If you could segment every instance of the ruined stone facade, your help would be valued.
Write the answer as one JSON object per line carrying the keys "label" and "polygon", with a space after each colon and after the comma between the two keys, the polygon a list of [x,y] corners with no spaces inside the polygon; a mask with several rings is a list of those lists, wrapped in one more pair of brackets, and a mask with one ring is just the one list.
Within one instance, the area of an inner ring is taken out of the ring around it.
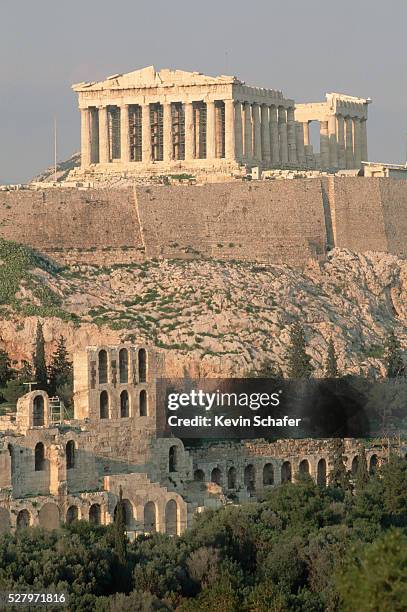
{"label": "ruined stone facade", "polygon": [[[82,82],[72,87],[78,93],[81,116],[81,156],[82,170],[102,173],[159,174],[209,172],[238,173],[257,166],[265,169],[276,168],[330,169],[359,168],[362,160],[368,160],[366,127],[368,100],[339,94],[327,94],[327,103],[297,105],[277,90],[247,86],[243,81],[231,76],[209,77],[197,72],[164,69],[158,72],[152,66],[126,74],[114,75],[101,82]],[[309,121],[320,121],[320,154],[315,154],[309,139]]]}
{"label": "ruined stone facade", "polygon": [[[194,513],[228,503],[240,503],[258,499],[269,489],[295,477],[297,472],[308,472],[321,486],[326,484],[332,460],[332,440],[287,440],[274,443],[254,442],[230,443],[186,450],[181,440],[173,437],[161,437],[163,412],[162,396],[157,397],[156,381],[163,365],[155,352],[130,345],[91,347],[74,355],[74,419],[65,419],[61,403],[41,391],[31,391],[18,401],[17,412],[0,419],[0,531],[36,525],[55,529],[60,523],[83,519],[100,525],[113,522],[121,486],[126,512],[126,527],[130,535],[160,531],[171,535],[180,534],[191,522]],[[348,468],[354,473],[357,466],[357,441],[346,440],[345,446]],[[366,451],[369,465],[373,471],[383,455],[383,450],[371,448]]]}

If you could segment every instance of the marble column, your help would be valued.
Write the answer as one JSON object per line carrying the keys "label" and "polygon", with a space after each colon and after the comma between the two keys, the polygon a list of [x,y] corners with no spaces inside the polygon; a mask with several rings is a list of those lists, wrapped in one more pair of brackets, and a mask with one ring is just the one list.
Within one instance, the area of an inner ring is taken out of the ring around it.
{"label": "marble column", "polygon": [[303,124],[304,142],[304,146],[309,146],[310,144],[310,143],[309,122],[304,122]]}
{"label": "marble column", "polygon": [[328,121],[320,121],[320,154],[321,168],[325,169],[329,168],[330,164],[329,151],[329,144],[328,125]]}
{"label": "marble column", "polygon": [[331,115],[328,120],[328,127],[329,149],[329,164],[330,168],[338,168],[338,153],[337,136],[336,115]]}
{"label": "marble column", "polygon": [[368,152],[367,131],[367,121],[366,119],[362,119],[360,128],[361,132],[361,161],[368,161]]}
{"label": "marble column", "polygon": [[108,114],[107,107],[99,107],[99,159],[100,163],[109,163],[110,161],[109,132],[108,129]]}
{"label": "marble column", "polygon": [[351,169],[355,167],[354,159],[353,146],[353,122],[351,117],[347,116],[345,119],[345,146],[346,168]]}
{"label": "marble column", "polygon": [[171,103],[165,102],[163,105],[163,161],[168,162],[173,159],[173,148],[172,125],[172,108]]}
{"label": "marble column", "polygon": [[235,126],[234,105],[234,101],[231,99],[227,99],[224,101],[225,105],[225,158],[230,160],[235,158]]}
{"label": "marble column", "polygon": [[89,108],[82,108],[81,111],[81,167],[84,168],[88,167],[91,163],[91,128],[90,124],[91,120]]}
{"label": "marble column", "polygon": [[360,117],[353,117],[354,143],[354,158],[355,168],[361,168],[362,151],[361,132]]}
{"label": "marble column", "polygon": [[278,124],[277,107],[273,104],[269,109],[270,134],[271,148],[271,157],[272,165],[276,166],[280,164],[279,139]]}
{"label": "marble column", "polygon": [[254,103],[252,106],[253,118],[253,134],[254,138],[253,149],[254,149],[253,154],[255,160],[260,163],[262,159],[261,134],[260,111],[260,107],[258,103]]}
{"label": "marble column", "polygon": [[287,165],[288,161],[288,137],[287,130],[286,109],[281,106],[278,109],[278,129],[279,133],[280,153],[280,161],[282,165]]}
{"label": "marble column", "polygon": [[241,102],[236,102],[235,105],[235,155],[237,160],[241,161],[243,157],[243,141],[242,118],[242,107]]}
{"label": "marble column", "polygon": [[303,124],[297,121],[295,125],[296,131],[296,138],[297,156],[298,162],[301,166],[305,165],[306,161],[304,143],[304,135]]}
{"label": "marble column", "polygon": [[125,163],[130,162],[130,143],[129,120],[129,105],[124,105],[120,107],[120,144],[121,162]]}
{"label": "marble column", "polygon": [[190,160],[194,159],[194,153],[195,149],[194,142],[195,136],[194,131],[193,102],[184,102],[185,124],[185,160]]}
{"label": "marble column", "polygon": [[342,115],[337,115],[337,129],[338,151],[338,167],[341,169],[346,169],[345,143],[344,118]]}
{"label": "marble column", "polygon": [[251,111],[251,107],[250,103],[245,102],[244,105],[244,156],[246,161],[252,161],[252,128]]}
{"label": "marble column", "polygon": [[206,153],[207,159],[212,159],[216,157],[216,124],[215,109],[215,105],[214,101],[209,100],[211,101],[207,101],[207,113],[206,136],[207,141],[206,144]]}
{"label": "marble column", "polygon": [[152,151],[151,132],[150,109],[150,104],[143,104],[142,107],[142,159],[143,163],[151,162],[152,158]]}
{"label": "marble column", "polygon": [[287,127],[288,149],[288,159],[291,164],[298,164],[297,158],[296,137],[295,121],[294,112],[294,108],[291,107],[287,109]]}
{"label": "marble column", "polygon": [[264,104],[261,107],[261,137],[262,159],[264,164],[269,166],[271,162],[271,149],[270,136],[269,113],[268,106]]}

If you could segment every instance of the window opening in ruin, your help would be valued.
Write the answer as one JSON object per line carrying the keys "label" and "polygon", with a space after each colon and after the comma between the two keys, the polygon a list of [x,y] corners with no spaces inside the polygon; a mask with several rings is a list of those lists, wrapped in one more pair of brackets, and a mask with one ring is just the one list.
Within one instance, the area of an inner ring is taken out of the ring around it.
{"label": "window opening in ruin", "polygon": [[142,110],[141,106],[137,105],[130,105],[129,110],[129,122],[130,144],[130,161],[142,161]]}
{"label": "window opening in ruin", "polygon": [[139,412],[140,416],[147,416],[148,414],[147,394],[146,390],[142,390],[140,393],[139,400]]}
{"label": "window opening in ruin", "polygon": [[206,158],[206,136],[207,114],[207,109],[206,104],[202,102],[194,103],[194,123],[195,145],[195,157],[202,159]]}
{"label": "window opening in ruin", "polygon": [[173,536],[177,535],[178,531],[178,508],[177,504],[175,500],[169,500],[166,505],[165,512],[165,530],[167,535]]}
{"label": "window opening in ruin", "polygon": [[66,465],[67,469],[73,469],[75,466],[75,441],[71,440],[67,442],[66,447]]}
{"label": "window opening in ruin", "polygon": [[211,482],[212,482],[220,486],[221,484],[222,477],[221,470],[217,467],[213,469],[211,473]]}
{"label": "window opening in ruin", "polygon": [[138,352],[138,366],[139,382],[142,383],[146,382],[147,368],[147,359],[146,350],[141,348]]}
{"label": "window opening in ruin", "polygon": [[106,384],[108,381],[108,361],[107,352],[103,349],[99,351],[98,359],[99,379],[99,384]]}
{"label": "window opening in ruin", "polygon": [[355,456],[352,461],[351,468],[351,475],[355,477],[357,473],[358,468],[359,460],[358,456]]}
{"label": "window opening in ruin", "polygon": [[43,471],[45,468],[45,451],[43,443],[39,442],[35,447],[34,455],[35,457],[35,471]]}
{"label": "window opening in ruin", "polygon": [[216,139],[215,146],[216,144],[215,155],[218,158],[225,158],[225,103],[222,101],[215,101],[215,129]]}
{"label": "window opening in ruin", "polygon": [[302,474],[308,474],[310,473],[310,469],[308,460],[305,459],[301,461],[299,465],[299,472]]}
{"label": "window opening in ruin", "polygon": [[104,390],[100,395],[100,417],[101,419],[105,419],[109,418],[109,397],[107,391]]}
{"label": "window opening in ruin", "polygon": [[109,137],[110,159],[113,160],[121,158],[120,125],[120,108],[116,106],[108,106],[108,127]]}
{"label": "window opening in ruin", "polygon": [[184,105],[181,103],[174,103],[171,105],[172,127],[172,134],[173,160],[185,160],[185,118]]}
{"label": "window opening in ruin", "polygon": [[150,116],[151,136],[152,158],[153,161],[163,161],[163,106],[158,103],[156,104],[150,104]]}
{"label": "window opening in ruin", "polygon": [[177,472],[178,470],[178,449],[176,445],[170,447],[169,452],[169,472]]}
{"label": "window opening in ruin", "polygon": [[17,530],[26,528],[30,526],[31,519],[30,517],[30,513],[26,510],[24,509],[18,512],[16,523]]}
{"label": "window opening in ruin", "polygon": [[230,467],[230,468],[228,471],[228,489],[235,489],[236,487],[236,470],[234,467]]}
{"label": "window opening in ruin", "polygon": [[120,383],[127,383],[128,381],[129,362],[128,353],[127,349],[121,349],[119,353],[119,367]]}
{"label": "window opening in ruin", "polygon": [[90,127],[91,149],[91,163],[99,163],[99,115],[97,107],[90,107]]}
{"label": "window opening in ruin", "polygon": [[322,458],[322,459],[319,460],[317,467],[317,484],[320,486],[326,486],[327,480],[326,475],[327,477],[327,467],[326,460]]}
{"label": "window opening in ruin", "polygon": [[291,482],[292,476],[292,474],[291,463],[287,461],[282,464],[281,471],[281,482],[283,483],[287,482]]}
{"label": "window opening in ruin", "polygon": [[199,482],[203,482],[205,479],[205,475],[203,471],[204,470],[198,469],[194,471],[194,480]]}
{"label": "window opening in ruin", "polygon": [[263,472],[263,486],[269,486],[274,484],[274,468],[272,464],[269,463],[264,465]]}
{"label": "window opening in ruin", "polygon": [[33,403],[33,426],[44,426],[44,400],[43,396],[39,395],[34,398]]}
{"label": "window opening in ruin", "polygon": [[250,464],[245,467],[244,474],[244,483],[247,488],[248,492],[253,492],[255,489],[255,470],[253,465],[251,464]]}
{"label": "window opening in ruin", "polygon": [[78,520],[78,507],[73,505],[68,508],[66,516],[66,524],[70,524],[75,521]]}
{"label": "window opening in ruin", "polygon": [[144,508],[144,532],[151,533],[156,531],[156,508],[154,502],[148,502]]}
{"label": "window opening in ruin", "polygon": [[92,504],[89,510],[89,522],[92,524],[97,525],[101,524],[101,508],[99,504]]}
{"label": "window opening in ruin", "polygon": [[378,458],[375,454],[371,456],[369,463],[369,470],[370,474],[374,474],[376,472],[378,463]]}
{"label": "window opening in ruin", "polygon": [[129,396],[127,391],[123,390],[120,395],[120,414],[121,418],[125,418],[129,416]]}

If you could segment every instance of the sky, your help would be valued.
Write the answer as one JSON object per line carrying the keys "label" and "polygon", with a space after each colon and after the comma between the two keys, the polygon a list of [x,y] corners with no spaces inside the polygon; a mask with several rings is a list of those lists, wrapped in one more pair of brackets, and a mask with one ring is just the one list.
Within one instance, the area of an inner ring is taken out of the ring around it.
{"label": "sky", "polygon": [[299,102],[322,101],[326,92],[339,92],[374,99],[369,108],[368,133],[370,159],[403,164],[406,156],[407,110],[407,79],[405,75],[407,7],[406,0],[343,0],[339,3],[328,0],[206,0],[197,2],[193,0],[64,0],[0,0],[0,184],[25,182],[52,164],[54,156],[54,117],[57,122],[58,144],[58,160],[62,161],[80,148],[80,122],[76,97],[71,90],[72,83],[100,80],[112,74],[123,73],[148,66],[199,71],[212,76],[223,74],[235,75],[250,85],[282,89],[285,96]]}

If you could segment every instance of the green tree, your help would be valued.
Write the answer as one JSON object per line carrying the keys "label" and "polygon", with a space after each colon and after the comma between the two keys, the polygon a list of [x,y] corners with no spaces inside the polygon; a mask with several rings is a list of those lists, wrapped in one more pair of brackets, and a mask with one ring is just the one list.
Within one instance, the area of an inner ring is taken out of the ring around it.
{"label": "green tree", "polygon": [[45,355],[45,343],[42,324],[38,321],[36,333],[35,349],[33,359],[34,373],[36,384],[37,382],[36,388],[38,389],[47,390],[48,386],[47,373],[47,369]]}
{"label": "green tree", "polygon": [[127,561],[127,539],[125,525],[125,508],[122,497],[123,495],[121,486],[120,485],[119,494],[119,500],[116,507],[114,522],[114,549],[120,564],[124,566]]}
{"label": "green tree", "polygon": [[60,395],[59,391],[64,392],[64,396],[67,397],[67,388],[72,387],[73,385],[73,373],[72,362],[70,361],[68,352],[66,348],[66,339],[61,335],[58,341],[56,349],[52,356],[48,370],[49,392],[52,395]]}
{"label": "green tree", "polygon": [[287,353],[288,377],[296,379],[310,378],[313,371],[310,358],[306,352],[306,346],[304,330],[300,323],[295,323],[290,330],[290,342]]}
{"label": "green tree", "polygon": [[344,458],[344,446],[342,440],[339,439],[335,441],[333,452],[332,463],[332,468],[329,474],[328,482],[330,486],[338,487],[345,490],[349,489],[350,485],[349,480],[349,475],[346,469]]}
{"label": "green tree", "polygon": [[393,330],[389,334],[387,339],[385,352],[385,356],[386,374],[388,378],[397,378],[405,375],[405,371],[406,369],[403,361],[401,349],[399,341],[395,334]]}
{"label": "green tree", "polygon": [[11,362],[7,352],[3,350],[0,350],[0,386],[1,388],[5,387],[8,381],[14,378],[15,372],[11,366]]}
{"label": "green tree", "polygon": [[369,475],[366,456],[365,450],[363,445],[360,445],[359,449],[358,458],[358,462],[356,474],[355,485],[356,491],[357,493],[363,490],[369,481]]}
{"label": "green tree", "polygon": [[337,363],[337,358],[334,344],[332,336],[329,341],[328,346],[327,356],[325,368],[325,376],[328,378],[338,378],[339,374]]}

